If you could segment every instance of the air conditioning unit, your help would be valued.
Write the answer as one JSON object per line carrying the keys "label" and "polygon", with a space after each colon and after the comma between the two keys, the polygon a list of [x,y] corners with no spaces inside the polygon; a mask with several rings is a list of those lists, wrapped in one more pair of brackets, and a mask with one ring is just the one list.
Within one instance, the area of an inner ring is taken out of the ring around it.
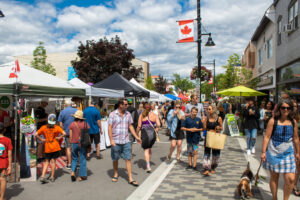
{"label": "air conditioning unit", "polygon": [[283,27],[283,32],[289,32],[293,31],[293,27],[294,28],[292,23],[288,24],[285,24]]}

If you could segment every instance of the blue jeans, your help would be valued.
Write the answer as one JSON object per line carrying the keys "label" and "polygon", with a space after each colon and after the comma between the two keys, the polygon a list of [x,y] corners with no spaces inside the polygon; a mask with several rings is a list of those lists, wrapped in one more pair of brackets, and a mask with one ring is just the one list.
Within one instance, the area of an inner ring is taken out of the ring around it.
{"label": "blue jeans", "polygon": [[87,172],[86,159],[87,152],[86,148],[80,147],[79,144],[75,143],[73,143],[72,146],[72,161],[71,168],[72,166],[72,171],[76,173],[77,166],[78,160],[78,153],[79,155],[80,165],[79,172],[79,176],[81,177],[85,177],[87,176]]}
{"label": "blue jeans", "polygon": [[254,148],[256,141],[257,133],[257,129],[245,129],[246,138],[247,144],[247,149],[249,150],[253,148]]}

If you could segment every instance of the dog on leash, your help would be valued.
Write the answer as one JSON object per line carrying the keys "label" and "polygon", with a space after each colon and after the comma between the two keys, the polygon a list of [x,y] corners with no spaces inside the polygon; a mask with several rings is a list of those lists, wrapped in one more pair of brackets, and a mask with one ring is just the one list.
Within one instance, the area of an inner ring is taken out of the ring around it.
{"label": "dog on leash", "polygon": [[247,198],[253,197],[253,195],[251,191],[251,183],[254,178],[254,176],[250,168],[250,163],[248,162],[246,170],[242,174],[240,182],[238,186],[238,193],[243,200]]}

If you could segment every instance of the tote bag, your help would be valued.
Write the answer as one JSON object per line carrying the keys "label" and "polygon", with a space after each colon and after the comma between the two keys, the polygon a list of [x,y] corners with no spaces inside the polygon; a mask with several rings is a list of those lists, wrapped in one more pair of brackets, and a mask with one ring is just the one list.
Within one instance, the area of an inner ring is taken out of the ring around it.
{"label": "tote bag", "polygon": [[214,149],[220,149],[220,150],[224,149],[225,141],[226,143],[226,137],[228,137],[224,134],[218,133],[212,131],[208,131],[206,135],[206,147],[208,147]]}

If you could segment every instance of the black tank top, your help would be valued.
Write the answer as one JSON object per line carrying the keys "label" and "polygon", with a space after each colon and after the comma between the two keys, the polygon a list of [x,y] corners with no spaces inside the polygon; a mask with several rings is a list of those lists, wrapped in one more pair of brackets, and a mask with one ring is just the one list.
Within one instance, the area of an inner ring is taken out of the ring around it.
{"label": "black tank top", "polygon": [[215,130],[216,126],[218,126],[219,125],[218,120],[217,118],[217,121],[213,122],[210,122],[208,118],[207,120],[207,125],[206,123],[207,130]]}

